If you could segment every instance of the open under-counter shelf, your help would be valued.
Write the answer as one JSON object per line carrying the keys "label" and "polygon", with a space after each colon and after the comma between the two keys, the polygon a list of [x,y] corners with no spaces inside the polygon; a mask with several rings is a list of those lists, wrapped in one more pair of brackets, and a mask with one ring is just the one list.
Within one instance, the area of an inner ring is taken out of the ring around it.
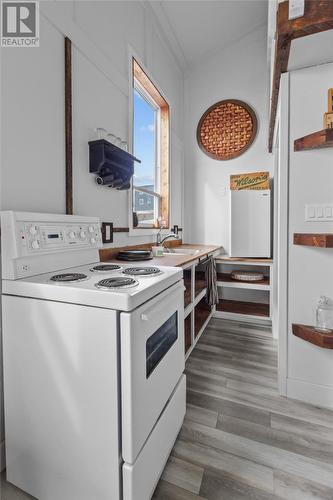
{"label": "open under-counter shelf", "polygon": [[333,349],[333,331],[329,332],[324,332],[318,331],[312,326],[305,325],[299,324],[292,324],[292,331],[294,335],[306,341],[323,348],[329,349]]}
{"label": "open under-counter shelf", "polygon": [[220,299],[219,303],[216,307],[216,311],[239,314],[257,317],[269,318],[269,304],[263,303],[258,303],[242,301],[225,299]]}
{"label": "open under-counter shelf", "polygon": [[206,289],[206,281],[205,272],[201,271],[196,271],[195,276],[195,297],[197,297],[202,291]]}
{"label": "open under-counter shelf", "polygon": [[222,254],[215,257],[215,260],[217,263],[237,265],[249,265],[264,266],[268,266],[273,263],[273,259],[269,258],[253,258],[233,257],[229,257],[225,255]]}
{"label": "open under-counter shelf", "polygon": [[[266,322],[271,320],[272,298],[272,277],[273,259],[269,258],[252,258],[230,257],[226,255],[220,255],[215,258],[217,266],[217,283],[220,297],[219,302],[216,308],[215,316],[221,318],[252,322],[261,321]],[[258,272],[264,274],[264,279],[257,281],[242,281],[231,278],[231,272],[243,269]]]}
{"label": "open under-counter shelf", "polygon": [[294,141],[294,152],[307,150],[324,148],[333,147],[333,129],[324,129],[308,135],[298,139]]}
{"label": "open under-counter shelf", "polygon": [[211,306],[208,305],[205,300],[204,296],[198,303],[195,308],[194,313],[195,321],[194,328],[195,326],[194,332],[195,338],[199,335],[202,330],[202,329],[210,317],[211,312],[212,310]]}
{"label": "open under-counter shelf", "polygon": [[236,288],[266,290],[270,290],[270,281],[269,277],[265,277],[263,280],[257,281],[242,281],[233,279],[229,273],[217,273],[217,280],[218,286],[223,286],[232,288]]}
{"label": "open under-counter shelf", "polygon": [[191,304],[192,300],[192,271],[191,267],[183,270],[184,284],[185,289],[184,292],[184,307],[185,309]]}
{"label": "open under-counter shelf", "polygon": [[192,342],[192,315],[190,314],[185,318],[184,323],[184,327],[185,347],[185,354],[190,349]]}
{"label": "open under-counter shelf", "polygon": [[[215,309],[206,303],[207,288],[205,263],[206,259],[199,258],[189,263],[183,268],[185,291],[184,297],[185,301],[184,318],[185,316],[185,345],[186,359],[189,356],[205,329]],[[220,250],[216,248],[215,252]]]}
{"label": "open under-counter shelf", "polygon": [[191,303],[191,284],[187,282],[186,283],[184,279],[185,292],[184,290],[184,308],[186,309]]}
{"label": "open under-counter shelf", "polygon": [[294,244],[297,245],[309,246],[323,248],[333,248],[333,233],[294,233]]}

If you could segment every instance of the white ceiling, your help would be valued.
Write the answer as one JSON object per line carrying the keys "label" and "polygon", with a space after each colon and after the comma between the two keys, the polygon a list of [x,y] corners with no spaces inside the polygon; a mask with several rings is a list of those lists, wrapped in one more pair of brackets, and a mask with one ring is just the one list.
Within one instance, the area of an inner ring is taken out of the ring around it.
{"label": "white ceiling", "polygon": [[160,1],[152,0],[150,4],[162,27],[164,32],[167,37],[173,52],[180,65],[185,69],[197,64],[207,57],[239,40],[260,26],[267,23],[267,12],[268,0],[164,0]]}

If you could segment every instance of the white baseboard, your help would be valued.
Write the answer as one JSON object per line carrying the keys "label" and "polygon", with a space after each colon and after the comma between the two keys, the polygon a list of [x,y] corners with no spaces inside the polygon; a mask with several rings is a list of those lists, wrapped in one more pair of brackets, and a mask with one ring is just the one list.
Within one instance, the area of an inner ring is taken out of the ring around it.
{"label": "white baseboard", "polygon": [[328,408],[333,409],[333,387],[325,386],[311,383],[295,379],[287,378],[287,397],[303,401],[312,404],[317,405]]}
{"label": "white baseboard", "polygon": [[5,441],[3,440],[0,444],[0,472],[2,471],[6,468],[5,455]]}

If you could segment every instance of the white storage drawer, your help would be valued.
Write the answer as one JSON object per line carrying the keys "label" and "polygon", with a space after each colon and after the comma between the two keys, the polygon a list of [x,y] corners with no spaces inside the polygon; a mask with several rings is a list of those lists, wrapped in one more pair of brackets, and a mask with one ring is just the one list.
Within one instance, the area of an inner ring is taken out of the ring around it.
{"label": "white storage drawer", "polygon": [[151,434],[133,465],[124,464],[123,469],[123,500],[149,500],[151,497],[168,458],[181,426],[186,412],[186,378],[183,374],[169,402]]}

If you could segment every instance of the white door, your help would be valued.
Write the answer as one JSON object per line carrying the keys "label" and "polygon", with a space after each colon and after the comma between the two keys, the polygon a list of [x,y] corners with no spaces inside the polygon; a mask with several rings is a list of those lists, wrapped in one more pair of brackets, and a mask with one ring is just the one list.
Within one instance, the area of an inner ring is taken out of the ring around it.
{"label": "white door", "polygon": [[235,257],[261,257],[263,258],[271,256],[271,203],[270,190],[242,190],[238,191],[230,191],[230,211],[231,215],[230,224],[230,256]]}
{"label": "white door", "polygon": [[167,403],[178,382],[184,370],[184,336],[183,332],[184,316],[184,290],[183,281],[180,281],[131,313],[121,313],[120,317],[121,325],[121,364],[122,416],[122,452],[124,461],[133,464]]}

